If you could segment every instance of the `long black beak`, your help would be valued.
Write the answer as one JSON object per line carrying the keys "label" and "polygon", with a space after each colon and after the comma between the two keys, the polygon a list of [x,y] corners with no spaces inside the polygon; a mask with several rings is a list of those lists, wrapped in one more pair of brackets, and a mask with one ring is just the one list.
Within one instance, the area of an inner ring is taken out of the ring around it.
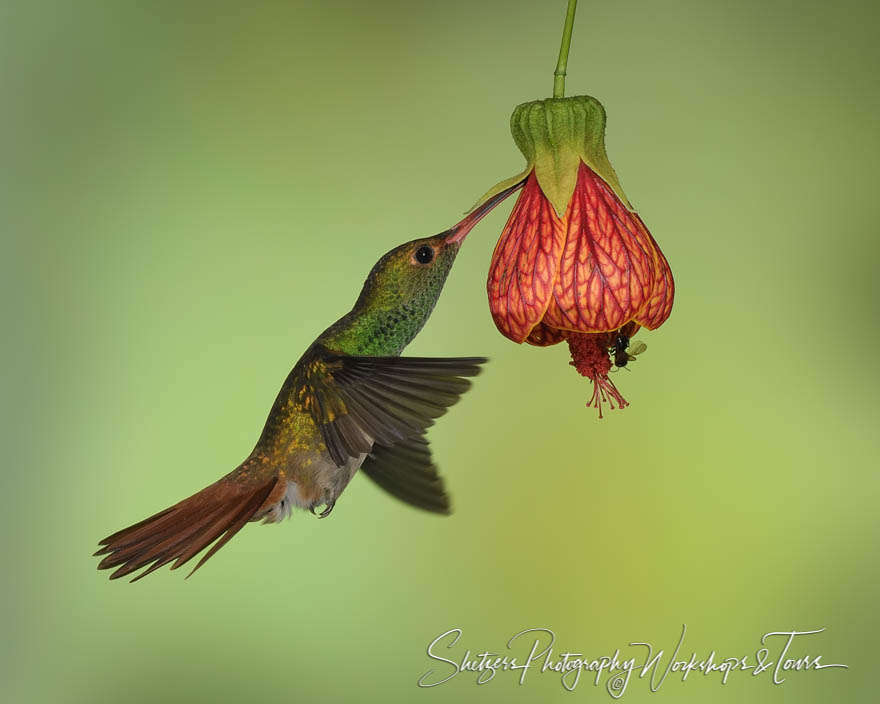
{"label": "long black beak", "polygon": [[474,226],[495,207],[523,185],[524,179],[493,196],[478,207],[471,211],[465,218],[445,232],[447,243],[458,243],[462,242]]}

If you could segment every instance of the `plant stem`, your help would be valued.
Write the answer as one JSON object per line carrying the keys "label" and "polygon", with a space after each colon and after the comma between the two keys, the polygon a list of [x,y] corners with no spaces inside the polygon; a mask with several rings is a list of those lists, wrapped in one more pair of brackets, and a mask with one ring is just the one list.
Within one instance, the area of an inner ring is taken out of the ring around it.
{"label": "plant stem", "polygon": [[554,76],[553,98],[564,98],[566,70],[574,20],[577,4],[577,0],[568,0],[568,6],[558,60]]}

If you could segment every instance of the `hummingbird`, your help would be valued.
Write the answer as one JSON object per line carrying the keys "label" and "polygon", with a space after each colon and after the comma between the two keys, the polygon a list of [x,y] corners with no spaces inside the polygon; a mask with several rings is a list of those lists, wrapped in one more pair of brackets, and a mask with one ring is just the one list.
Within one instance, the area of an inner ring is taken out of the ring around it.
{"label": "hummingbird", "polygon": [[278,523],[296,507],[327,518],[358,469],[392,496],[416,508],[442,514],[450,512],[450,501],[432,458],[425,431],[462,396],[487,360],[483,357],[440,358],[400,356],[403,350],[417,336],[433,311],[461,245],[473,226],[522,183],[499,193],[453,227],[437,235],[407,242],[386,253],[372,268],[351,311],[327,328],[307,349],[284,381],[253,451],[237,468],[187,499],[103,539],[95,556],[104,556],[97,569],[114,569],[109,579],[117,579],[147,568],[130,581],[136,581],[172,561],[171,570],[180,567],[210,546],[192,571],[190,576],[249,522]]}

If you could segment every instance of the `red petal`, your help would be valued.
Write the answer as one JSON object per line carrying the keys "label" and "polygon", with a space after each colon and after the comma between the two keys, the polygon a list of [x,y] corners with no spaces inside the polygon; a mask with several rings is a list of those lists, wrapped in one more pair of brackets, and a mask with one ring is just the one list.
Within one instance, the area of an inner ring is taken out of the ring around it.
{"label": "red petal", "polygon": [[[654,239],[649,233],[651,240],[654,245],[656,255],[654,264],[655,270],[655,285],[651,297],[643,310],[636,317],[637,321],[649,330],[657,329],[669,316],[672,309],[674,297],[674,281],[668,262]],[[642,227],[647,231],[639,216],[635,215]]]}
{"label": "red petal", "polygon": [[558,343],[565,339],[565,333],[557,329],[547,326],[542,322],[533,328],[526,340],[528,344],[536,346],[550,346]]}
{"label": "red petal", "polygon": [[543,317],[550,303],[564,241],[564,225],[541,190],[533,170],[529,175],[494,251],[487,284],[490,308],[497,327],[504,335],[516,342],[523,342]]}
{"label": "red petal", "polygon": [[639,217],[624,206],[608,185],[587,166],[581,162],[576,188],[566,214],[568,229],[553,298],[543,320],[552,327],[583,332],[598,332],[615,330],[638,316],[657,296],[655,308],[662,311],[667,298],[671,309],[671,297],[657,291],[658,279],[666,283],[665,289],[671,292],[671,273],[666,280],[658,266],[660,261],[665,262],[650,234]]}

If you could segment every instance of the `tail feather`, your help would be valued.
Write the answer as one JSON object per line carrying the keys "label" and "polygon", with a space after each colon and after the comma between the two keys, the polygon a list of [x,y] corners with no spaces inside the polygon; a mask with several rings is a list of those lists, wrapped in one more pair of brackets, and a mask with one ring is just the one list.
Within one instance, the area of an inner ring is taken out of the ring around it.
{"label": "tail feather", "polygon": [[150,535],[108,557],[99,565],[99,569],[107,569],[123,565],[110,576],[112,580],[126,575],[155,560],[161,560],[168,557],[163,564],[176,558],[186,542],[204,534],[206,528],[210,527],[212,520],[223,513],[225,507],[221,505],[205,515],[183,516],[179,524],[170,526],[154,535]]}
{"label": "tail feather", "polygon": [[[94,554],[97,555],[111,554],[101,562],[104,569],[123,563],[138,553],[142,553],[148,548],[169,538],[184,537],[184,528],[194,525],[208,513],[218,512],[223,505],[209,504],[202,509],[185,512],[178,510],[179,504],[155,516],[106,538],[102,543],[106,546]],[[187,502],[191,502],[195,497],[191,497]]]}
{"label": "tail feather", "polygon": [[[255,494],[229,526],[224,528],[222,534],[199,561],[190,573],[194,572],[221,548],[251,519],[275,486],[275,480],[273,480],[264,494]],[[185,560],[182,555],[171,569],[179,567],[200,551],[200,550],[191,551]]]}
{"label": "tail feather", "polygon": [[106,546],[127,535],[132,536],[136,530],[146,525],[154,522],[165,516],[170,512],[174,510],[174,507],[170,507],[151,516],[139,522],[117,532],[100,541],[99,545],[105,546],[93,555],[98,556],[111,552],[111,548]]}
{"label": "tail feather", "polygon": [[130,581],[136,581],[162,566],[174,561],[170,569],[177,569],[210,545],[215,543],[195,566],[190,575],[198,569],[252,519],[267,499],[279,480],[275,477],[257,486],[222,481],[214,484],[173,506],[102,540],[95,556],[104,556],[97,569],[117,568],[109,577],[115,579],[128,575],[144,567],[148,568]]}

